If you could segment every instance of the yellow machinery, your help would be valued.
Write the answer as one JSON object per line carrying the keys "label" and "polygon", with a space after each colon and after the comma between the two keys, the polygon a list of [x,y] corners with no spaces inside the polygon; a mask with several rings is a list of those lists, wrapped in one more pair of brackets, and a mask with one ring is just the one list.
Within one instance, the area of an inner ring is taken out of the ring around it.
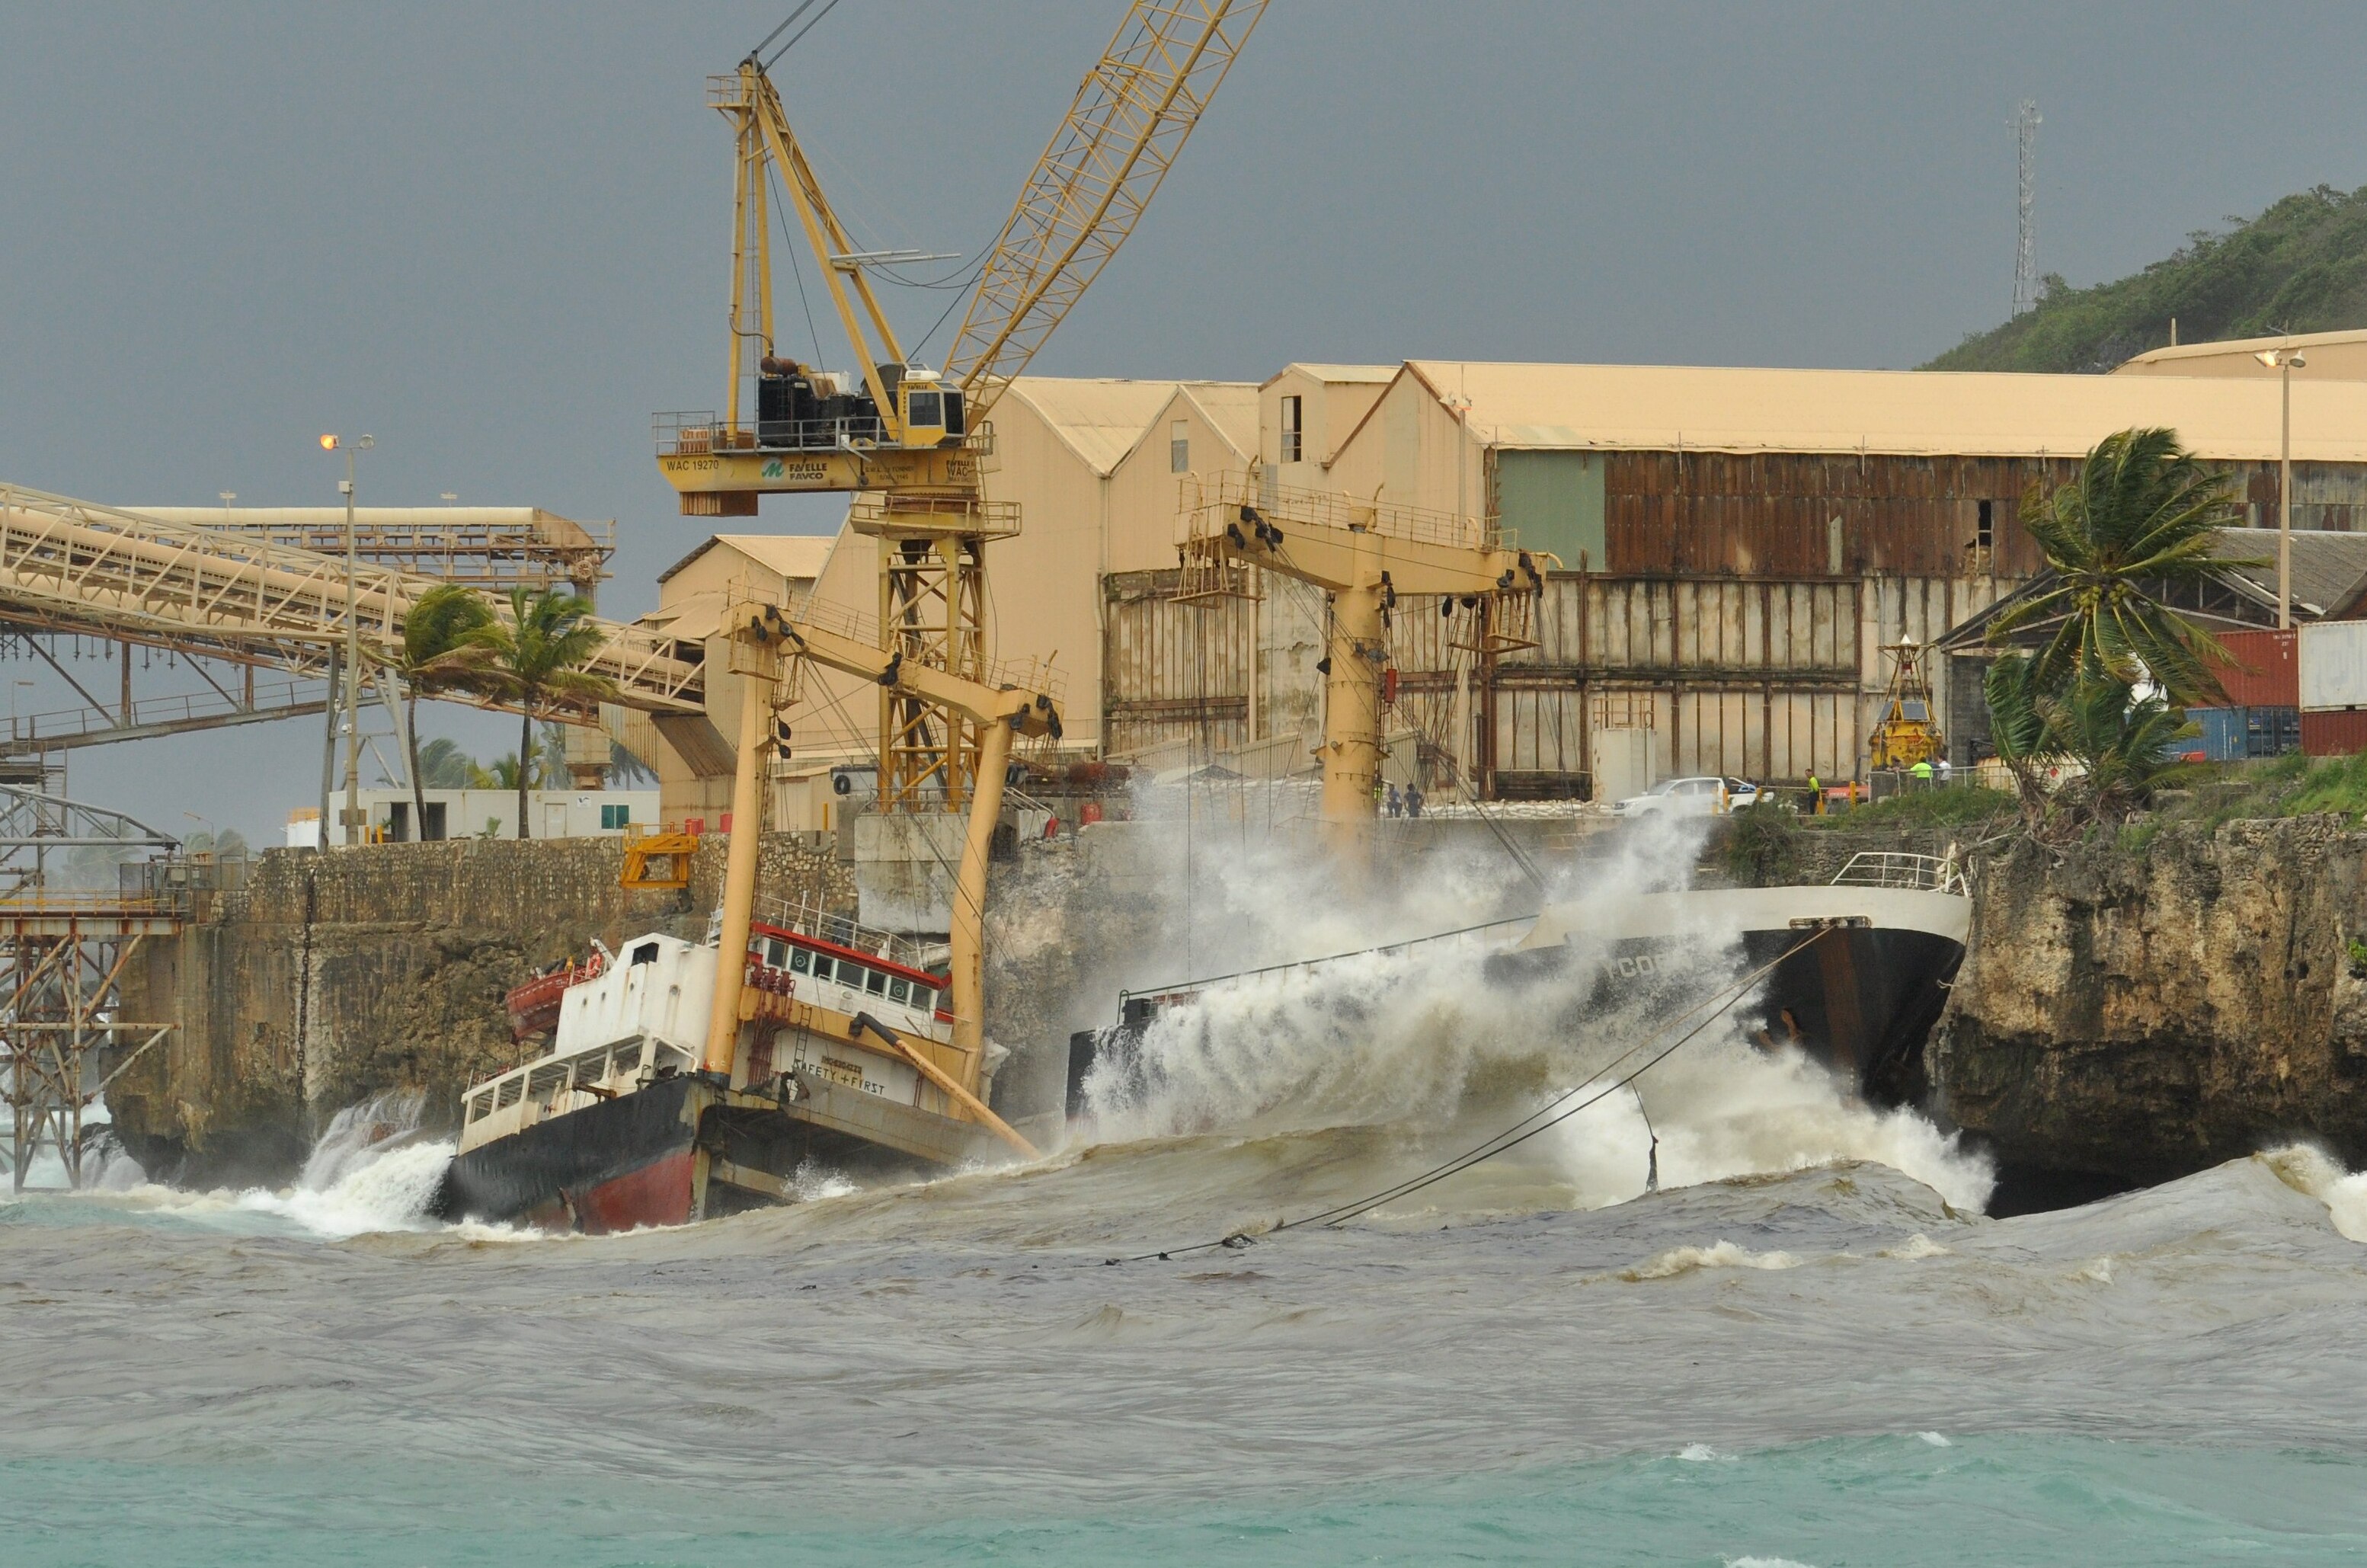
{"label": "yellow machinery", "polygon": [[1944,742],[1935,720],[1931,688],[1921,662],[1926,651],[1911,640],[1883,647],[1882,652],[1892,656],[1893,665],[1881,716],[1873,728],[1870,743],[1869,767],[1874,771],[1907,770],[1921,763],[1939,761],[1944,751]]}
{"label": "yellow machinery", "polygon": [[697,835],[677,831],[629,827],[619,886],[629,891],[668,891],[687,888],[691,876],[691,862],[698,845]]}
{"label": "yellow machinery", "polygon": [[[1016,1141],[976,1099],[984,1062],[982,957],[982,917],[991,838],[1001,812],[1005,776],[1015,736],[1058,738],[1061,722],[1053,698],[1043,690],[966,680],[932,666],[906,663],[900,654],[769,604],[742,604],[735,608],[730,642],[732,671],[744,678],[719,951],[731,961],[746,950],[756,881],[764,757],[768,755],[787,661],[803,658],[957,714],[979,729],[978,784],[968,803],[968,828],[957,872],[949,921],[953,1043],[963,1058],[963,1074],[946,1090],[985,1121]],[[719,963],[705,1061],[709,1069],[729,1074],[742,1013],[738,962]]]}
{"label": "yellow machinery", "polygon": [[1186,481],[1181,597],[1189,600],[1249,591],[1247,567],[1309,582],[1331,596],[1326,646],[1321,816],[1328,835],[1342,851],[1358,851],[1378,810],[1384,672],[1388,664],[1387,622],[1400,596],[1441,596],[1475,613],[1476,626],[1463,645],[1483,663],[1534,643],[1535,608],[1554,557],[1521,551],[1490,522],[1315,492],[1261,485],[1255,476],[1231,472],[1206,484]]}
{"label": "yellow machinery", "polygon": [[[1265,0],[1135,0],[1042,155],[987,256],[943,372],[914,363],[895,333],[867,273],[935,257],[862,250],[832,208],[791,128],[759,48],[732,74],[710,79],[710,101],[734,127],[737,163],[729,380],[723,412],[658,415],[658,462],[689,517],[753,516],[765,492],[865,492],[848,524],[878,541],[880,631],[888,652],[973,683],[984,676],[984,547],[1018,530],[1017,507],[985,500],[980,460],[992,449],[986,415],[1130,233],[1264,8]],[[964,805],[985,762],[977,723],[912,687],[881,688],[878,801],[888,811]],[[856,366],[836,375],[783,356],[774,335],[769,211],[776,177],[824,280]]]}

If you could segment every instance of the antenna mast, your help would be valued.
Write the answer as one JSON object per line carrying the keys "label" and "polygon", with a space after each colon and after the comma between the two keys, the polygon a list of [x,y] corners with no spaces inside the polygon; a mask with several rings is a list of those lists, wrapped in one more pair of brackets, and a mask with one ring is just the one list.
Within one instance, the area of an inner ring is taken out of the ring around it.
{"label": "antenna mast", "polygon": [[2019,226],[2011,315],[2017,316],[2036,307],[2038,284],[2035,267],[2033,209],[2034,187],[2034,142],[2041,117],[2034,98],[2021,101],[2015,122],[2018,142],[2019,192]]}

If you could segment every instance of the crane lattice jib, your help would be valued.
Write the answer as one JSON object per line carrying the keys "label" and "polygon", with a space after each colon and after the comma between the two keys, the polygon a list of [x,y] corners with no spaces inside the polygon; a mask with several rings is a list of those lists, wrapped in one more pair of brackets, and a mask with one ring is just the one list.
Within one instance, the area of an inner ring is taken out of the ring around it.
{"label": "crane lattice jib", "polygon": [[947,374],[961,382],[976,418],[1026,364],[1129,234],[1264,9],[1265,0],[1136,0],[1102,59],[1085,78],[984,262],[979,285],[947,358]]}
{"label": "crane lattice jib", "polygon": [[[347,586],[345,562],[335,557],[190,523],[171,521],[32,490],[0,484],[0,619],[54,631],[140,642],[317,675],[345,638]],[[585,668],[616,683],[618,704],[658,713],[702,711],[704,665],[676,657],[673,642],[642,628],[594,619],[604,642]],[[360,563],[354,572],[356,629],[368,655],[391,658],[400,646],[402,618],[417,599],[441,584],[436,577]],[[495,598],[494,614],[506,617],[508,606]]]}

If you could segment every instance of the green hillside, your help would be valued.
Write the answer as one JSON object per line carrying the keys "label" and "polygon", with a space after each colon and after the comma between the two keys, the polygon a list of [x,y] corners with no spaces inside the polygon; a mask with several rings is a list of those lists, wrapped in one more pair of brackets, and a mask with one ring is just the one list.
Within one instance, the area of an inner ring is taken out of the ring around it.
{"label": "green hillside", "polygon": [[2253,220],[2222,233],[2198,232],[2175,254],[2130,277],[2078,290],[2048,274],[2037,309],[1966,340],[1921,368],[1929,369],[2101,373],[2138,353],[2169,344],[2170,319],[2177,318],[2180,342],[2367,327],[2367,187],[2348,194],[2324,186],[2281,199]]}

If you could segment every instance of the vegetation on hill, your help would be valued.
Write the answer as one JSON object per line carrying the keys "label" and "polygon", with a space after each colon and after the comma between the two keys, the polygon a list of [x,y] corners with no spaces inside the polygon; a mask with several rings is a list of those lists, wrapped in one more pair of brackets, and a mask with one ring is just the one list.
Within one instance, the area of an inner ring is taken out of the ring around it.
{"label": "vegetation on hill", "polygon": [[2174,254],[2127,278],[2078,290],[2048,274],[2037,308],[1988,332],[1976,334],[1922,368],[1930,369],[2102,373],[2138,353],[2168,345],[2173,317],[2182,342],[2367,327],[2367,186],[2349,194],[2323,186],[2281,199],[2250,222],[2236,220],[2225,233],[2197,232]]}

